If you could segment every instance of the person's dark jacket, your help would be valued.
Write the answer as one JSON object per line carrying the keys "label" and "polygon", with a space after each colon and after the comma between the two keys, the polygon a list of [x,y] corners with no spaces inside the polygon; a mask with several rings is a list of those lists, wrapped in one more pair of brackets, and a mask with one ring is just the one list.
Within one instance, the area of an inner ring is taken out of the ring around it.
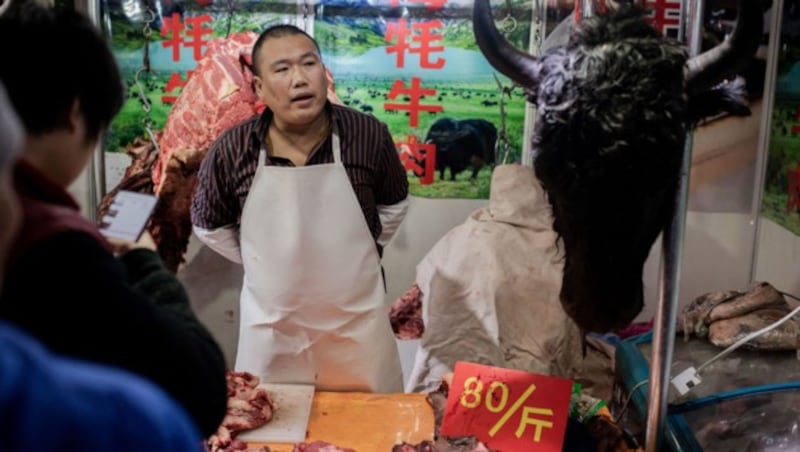
{"label": "person's dark jacket", "polygon": [[[76,206],[70,206],[36,170],[23,163],[15,173],[15,185],[22,199],[25,220],[17,244],[25,244],[24,250],[12,250],[12,259],[8,264],[4,290],[0,299],[0,316],[26,331],[56,353],[119,367],[145,377],[158,385],[183,406],[205,437],[215,432],[226,413],[227,391],[224,356],[212,336],[193,313],[185,290],[174,274],[166,270],[156,252],[144,249],[131,250],[118,259],[109,251],[104,241],[86,227],[75,227],[76,219],[62,220],[46,208],[51,202],[56,213],[69,217],[68,209],[77,213]],[[47,215],[38,215],[43,206]]]}

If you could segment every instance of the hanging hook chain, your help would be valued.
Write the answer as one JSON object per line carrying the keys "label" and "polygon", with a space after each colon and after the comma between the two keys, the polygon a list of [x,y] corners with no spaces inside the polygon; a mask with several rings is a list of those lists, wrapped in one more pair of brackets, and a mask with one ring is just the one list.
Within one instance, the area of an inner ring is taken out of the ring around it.
{"label": "hanging hook chain", "polygon": [[517,20],[513,17],[512,13],[512,9],[511,0],[506,0],[506,16],[503,18],[498,27],[502,32],[507,34],[513,32],[517,27]]}
{"label": "hanging hook chain", "polygon": [[308,25],[309,20],[310,12],[309,4],[307,0],[304,0],[303,18],[304,24],[304,30],[307,33],[311,34],[311,32]]}
{"label": "hanging hook chain", "polygon": [[501,94],[499,103],[500,113],[500,129],[498,135],[498,147],[496,155],[503,158],[496,158],[503,164],[507,163],[511,153],[511,142],[507,132],[506,121],[507,113],[505,109],[505,96],[508,95],[510,97],[515,86],[508,87],[504,87],[501,82],[496,73],[492,73]]}
{"label": "hanging hook chain", "polygon": [[134,80],[137,90],[138,96],[145,114],[143,120],[143,124],[149,138],[155,147],[156,151],[160,153],[159,148],[153,129],[153,122],[151,116],[152,105],[143,87],[140,77],[143,72],[152,73],[149,57],[149,46],[152,33],[152,26],[156,18],[156,14],[152,9],[149,1],[146,2],[147,7],[144,27],[142,31],[144,39],[142,65],[135,74]]}

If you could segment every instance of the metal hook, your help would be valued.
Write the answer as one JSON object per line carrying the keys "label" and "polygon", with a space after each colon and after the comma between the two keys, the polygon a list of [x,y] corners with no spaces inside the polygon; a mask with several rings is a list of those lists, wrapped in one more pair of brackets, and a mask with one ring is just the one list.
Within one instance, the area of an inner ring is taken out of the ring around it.
{"label": "metal hook", "polygon": [[156,151],[156,155],[160,155],[160,148],[158,142],[152,129],[152,120],[147,116],[143,121],[145,130],[147,131],[149,138],[153,145]]}
{"label": "metal hook", "polygon": [[303,30],[307,33],[311,34],[310,33],[308,29],[308,15],[309,6],[307,1],[303,1]]}
{"label": "metal hook", "polygon": [[150,72],[150,67],[149,48],[150,38],[152,34],[152,30],[151,25],[155,21],[157,17],[155,13],[148,4],[145,13],[145,24],[142,31],[144,37],[143,56],[143,66],[146,71]]}
{"label": "metal hook", "polygon": [[143,71],[149,71],[144,67],[140,67],[137,71],[134,77],[134,82],[137,88],[139,97],[142,102],[143,106],[143,110],[147,113],[149,113],[151,109],[151,105],[149,100],[145,94],[141,83],[139,79],[140,75]]}
{"label": "metal hook", "polygon": [[504,19],[500,23],[499,28],[502,32],[506,33],[510,33],[514,31],[517,27],[517,21],[509,12]]}
{"label": "metal hook", "polygon": [[145,12],[145,17],[146,29],[149,29],[150,24],[156,19],[156,15],[154,11],[152,9],[148,8]]}

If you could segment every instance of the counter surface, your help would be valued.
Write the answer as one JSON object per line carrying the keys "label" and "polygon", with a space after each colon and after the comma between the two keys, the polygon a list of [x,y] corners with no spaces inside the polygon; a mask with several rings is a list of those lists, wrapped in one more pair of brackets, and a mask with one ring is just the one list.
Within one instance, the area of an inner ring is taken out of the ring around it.
{"label": "counter surface", "polygon": [[[380,394],[317,392],[313,399],[306,442],[325,441],[339,446],[353,449],[357,452],[390,452],[393,445],[404,442],[415,443],[433,439],[434,423],[434,413],[423,394]],[[291,452],[294,444],[248,443],[249,447],[269,446],[273,452]]]}

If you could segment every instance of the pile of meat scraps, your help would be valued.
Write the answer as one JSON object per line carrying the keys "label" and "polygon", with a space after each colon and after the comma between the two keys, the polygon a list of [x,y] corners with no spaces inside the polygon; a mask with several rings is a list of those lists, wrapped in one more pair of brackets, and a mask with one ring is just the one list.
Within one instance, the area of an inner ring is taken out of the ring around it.
{"label": "pile of meat scraps", "polygon": [[258,428],[270,421],[277,407],[265,389],[258,387],[260,379],[256,376],[246,372],[235,372],[229,370],[226,375],[228,392],[228,402],[227,413],[217,432],[208,439],[207,443],[211,452],[244,451],[269,451],[265,448],[255,449],[248,449],[246,444],[235,439],[236,434],[242,431]]}
{"label": "pile of meat scraps", "polygon": [[390,310],[390,322],[394,333],[399,339],[408,340],[417,339],[421,338],[424,332],[424,323],[422,317],[422,301],[423,295],[418,285],[414,284],[410,289],[393,303]]}
{"label": "pile of meat scraps", "polygon": [[[788,314],[792,309],[780,292],[767,282],[754,282],[747,292],[729,291],[720,291],[703,294],[682,309],[677,324],[683,331],[685,341],[693,334],[700,338],[707,338],[713,344],[720,347],[727,347],[751,333],[768,326]],[[800,328],[794,319],[790,319],[778,327],[762,335],[747,342],[743,347],[760,350],[795,350],[800,348]]]}
{"label": "pile of meat scraps", "polygon": [[352,449],[346,448],[342,448],[332,444],[326,442],[320,441],[309,443],[299,443],[294,446],[293,452],[356,452]]}

